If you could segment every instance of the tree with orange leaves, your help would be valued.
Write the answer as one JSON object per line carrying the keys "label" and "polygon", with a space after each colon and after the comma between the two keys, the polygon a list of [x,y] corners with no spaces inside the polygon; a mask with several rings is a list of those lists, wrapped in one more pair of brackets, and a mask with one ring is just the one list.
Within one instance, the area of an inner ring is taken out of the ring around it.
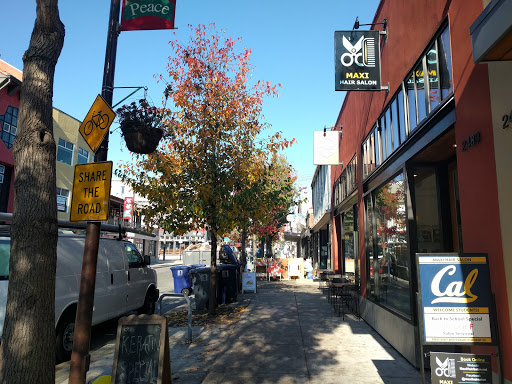
{"label": "tree with orange leaves", "polygon": [[263,138],[263,131],[271,126],[263,121],[262,106],[264,97],[278,97],[277,89],[268,82],[258,81],[253,84],[249,82],[253,68],[250,64],[251,51],[245,48],[237,52],[236,40],[224,36],[224,32],[215,30],[215,25],[190,27],[193,33],[187,46],[175,41],[170,42],[173,53],[169,58],[166,75],[157,76],[158,80],[166,83],[164,95],[170,107],[160,109],[164,132],[163,141],[157,151],[149,155],[134,155],[135,162],[122,165],[117,174],[132,186],[133,190],[148,200],[148,205],[142,210],[146,221],[178,235],[197,228],[206,228],[211,232],[212,240],[209,312],[215,314],[216,300],[216,261],[217,237],[225,234],[241,224],[241,213],[254,197],[248,193],[264,174],[267,159],[292,143],[282,138],[279,133]]}

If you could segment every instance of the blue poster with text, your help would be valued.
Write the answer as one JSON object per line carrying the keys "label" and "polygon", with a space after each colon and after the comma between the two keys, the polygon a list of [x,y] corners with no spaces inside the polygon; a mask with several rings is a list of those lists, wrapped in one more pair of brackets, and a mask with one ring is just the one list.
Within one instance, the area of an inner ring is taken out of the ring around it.
{"label": "blue poster with text", "polygon": [[424,325],[424,342],[434,344],[444,343],[457,344],[492,343],[490,315],[491,303],[491,296],[487,255],[481,254],[467,254],[463,255],[453,254],[417,254],[418,259],[420,287]]}

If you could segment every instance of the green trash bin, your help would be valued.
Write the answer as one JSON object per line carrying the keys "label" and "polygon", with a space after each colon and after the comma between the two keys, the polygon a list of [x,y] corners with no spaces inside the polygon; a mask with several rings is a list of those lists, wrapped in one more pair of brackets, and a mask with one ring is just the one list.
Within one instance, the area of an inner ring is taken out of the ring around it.
{"label": "green trash bin", "polygon": [[195,301],[196,309],[201,310],[206,309],[208,305],[209,296],[210,274],[211,272],[209,267],[204,268],[195,268],[190,270],[190,274],[192,279],[192,283],[194,287]]}

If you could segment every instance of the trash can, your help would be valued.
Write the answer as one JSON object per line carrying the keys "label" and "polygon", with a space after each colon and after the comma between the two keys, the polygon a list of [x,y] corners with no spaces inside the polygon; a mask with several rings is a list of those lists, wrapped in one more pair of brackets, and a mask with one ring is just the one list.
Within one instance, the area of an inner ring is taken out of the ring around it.
{"label": "trash can", "polygon": [[181,293],[185,294],[190,295],[191,291],[191,286],[189,274],[190,266],[175,266],[170,268],[172,272],[174,283],[174,293]]}
{"label": "trash can", "polygon": [[[204,264],[191,264],[190,266],[191,270],[195,268],[203,268],[207,266]],[[191,271],[189,271],[190,282],[192,290],[194,289],[194,285],[192,279]]]}
{"label": "trash can", "polygon": [[239,266],[232,264],[220,264],[216,267],[218,272],[217,275],[218,279],[217,283],[218,289],[217,294],[217,298],[219,303],[228,303],[237,301],[238,286],[238,282]]}
{"label": "trash can", "polygon": [[203,267],[199,268],[195,268],[190,270],[191,279],[194,286],[195,299],[195,303],[196,309],[201,310],[207,308],[208,304],[209,297],[209,293],[210,275],[211,271],[209,267]]}

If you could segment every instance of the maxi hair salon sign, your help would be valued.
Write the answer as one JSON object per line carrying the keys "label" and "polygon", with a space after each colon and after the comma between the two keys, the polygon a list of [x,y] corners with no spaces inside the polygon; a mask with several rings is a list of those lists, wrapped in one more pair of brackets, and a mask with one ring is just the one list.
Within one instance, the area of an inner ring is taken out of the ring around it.
{"label": "maxi hair salon sign", "polygon": [[121,31],[136,30],[149,30],[170,29],[174,29],[175,12],[176,4],[176,0],[123,0],[122,5]]}
{"label": "maxi hair salon sign", "polygon": [[423,328],[424,344],[485,344],[489,345],[493,343],[491,331],[491,295],[487,255],[483,254],[417,254],[418,268],[423,315]]}
{"label": "maxi hair salon sign", "polygon": [[381,90],[380,49],[380,42],[379,31],[335,31],[335,91],[366,90]]}

